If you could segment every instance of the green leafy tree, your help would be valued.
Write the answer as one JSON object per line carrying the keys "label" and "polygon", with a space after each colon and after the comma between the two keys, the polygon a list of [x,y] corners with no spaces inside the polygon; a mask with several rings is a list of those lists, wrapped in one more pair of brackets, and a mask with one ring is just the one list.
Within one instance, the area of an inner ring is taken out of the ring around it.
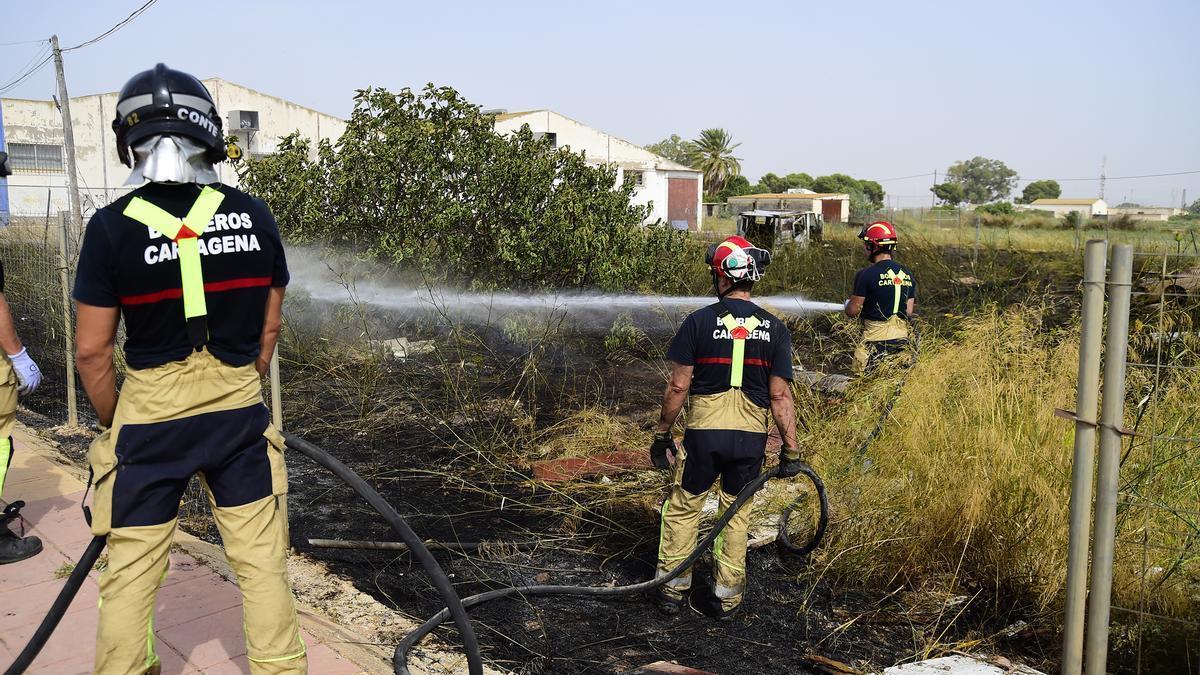
{"label": "green leafy tree", "polygon": [[861,189],[859,181],[845,174],[836,173],[828,175],[816,177],[813,181],[813,190],[820,193],[849,193]]}
{"label": "green leafy tree", "polygon": [[798,173],[789,173],[785,178],[788,189],[812,189],[813,181],[813,177],[806,173],[800,172]]}
{"label": "green leafy tree", "polygon": [[779,176],[774,173],[767,173],[760,178],[759,183],[764,189],[764,192],[775,193],[784,193],[788,188],[788,184],[786,178]]}
{"label": "green leafy tree", "polygon": [[932,186],[929,190],[945,205],[952,206],[956,206],[965,201],[964,191],[962,185],[958,183],[946,182]]}
{"label": "green leafy tree", "polygon": [[1034,181],[1025,186],[1021,197],[1016,200],[1018,203],[1029,204],[1038,199],[1056,199],[1060,197],[1061,193],[1061,188],[1058,182],[1053,180],[1042,180]]}
{"label": "green leafy tree", "polygon": [[672,161],[689,166],[693,151],[692,143],[683,139],[678,134],[672,134],[670,137],[659,142],[645,146],[644,149]]}
{"label": "green leafy tree", "polygon": [[617,185],[615,168],[589,165],[584,156],[535,137],[527,126],[507,136],[494,133],[492,120],[451,88],[429,85],[421,91],[359,90],[347,128],[336,145],[322,141],[312,159],[310,142],[295,135],[283,139],[274,155],[244,164],[241,175],[244,186],[273,208],[283,234],[295,243],[319,242],[346,245],[431,279],[453,282],[465,281],[477,287],[596,287],[606,289],[638,288],[646,270],[683,243],[669,228],[643,228],[648,209],[631,204],[633,185]]}
{"label": "green leafy tree", "polygon": [[741,173],[740,159],[733,156],[733,152],[740,144],[733,144],[731,135],[723,129],[713,128],[703,130],[698,138],[691,142],[692,148],[689,165],[703,172],[705,189],[710,194],[719,194],[729,180]]}
{"label": "green leafy tree", "polygon": [[947,182],[959,183],[963,188],[965,201],[974,204],[983,204],[1007,197],[1015,186],[1017,172],[1009,168],[1001,161],[978,156],[969,160],[957,162],[947,170]]}
{"label": "green leafy tree", "polygon": [[882,208],[885,193],[881,185],[877,181],[863,180],[858,180],[860,189],[875,208]]}
{"label": "green leafy tree", "polygon": [[756,193],[760,192],[760,185],[751,185],[746,177],[742,175],[732,177],[720,192],[716,194],[716,200],[720,202],[727,202],[730,197]]}
{"label": "green leafy tree", "polygon": [[1200,215],[1200,199],[1196,199],[1192,204],[1187,207],[1188,212],[1194,215]]}

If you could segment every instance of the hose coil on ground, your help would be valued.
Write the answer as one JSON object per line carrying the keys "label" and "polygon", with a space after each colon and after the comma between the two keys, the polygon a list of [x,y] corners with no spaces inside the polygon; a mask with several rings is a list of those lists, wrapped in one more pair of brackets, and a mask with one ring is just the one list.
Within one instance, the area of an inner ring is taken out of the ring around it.
{"label": "hose coil on ground", "polygon": [[[666,575],[642,582],[623,586],[586,587],[557,585],[537,585],[501,588],[462,598],[463,607],[469,608],[490,601],[516,594],[524,596],[552,595],[618,596],[644,592],[658,587],[677,577],[690,568],[713,543],[737,512],[771,479],[777,476],[779,469],[776,467],[764,473],[743,488],[729,508],[718,518],[707,535],[700,541],[692,553]],[[792,503],[781,517],[780,529],[781,545],[784,550],[805,556],[817,547],[824,535],[828,521],[828,504],[823,483],[811,467],[804,465],[801,472],[813,482],[819,499],[820,515],[817,529],[812,539],[804,546],[796,546],[788,540],[785,530],[791,511],[804,496]],[[448,609],[444,609],[403,638],[394,650],[393,665],[395,675],[411,675],[407,665],[408,651],[435,629],[450,616]]]}

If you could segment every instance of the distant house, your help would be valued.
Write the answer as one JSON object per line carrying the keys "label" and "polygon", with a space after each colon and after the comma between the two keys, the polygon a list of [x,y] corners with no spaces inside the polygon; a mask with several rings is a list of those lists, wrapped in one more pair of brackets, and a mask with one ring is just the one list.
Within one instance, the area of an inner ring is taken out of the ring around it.
{"label": "distant house", "polygon": [[[55,101],[1,98],[0,109],[0,149],[8,151],[13,175],[0,181],[0,224],[10,216],[41,216],[69,208],[62,118]],[[224,119],[224,134],[236,136],[241,149],[252,158],[274,153],[281,138],[296,131],[315,142],[325,139],[338,140],[345,128],[344,120],[217,77],[203,80]],[[111,124],[116,115],[117,92],[72,97],[70,101],[79,180],[84,215],[111,202],[134,188],[124,184],[131,171],[118,161]],[[226,184],[237,186],[239,180],[234,166],[223,162],[217,166],[218,177]]]}
{"label": "distant house", "polygon": [[1032,210],[1049,212],[1055,217],[1065,217],[1068,213],[1077,212],[1085,219],[1096,217],[1105,217],[1109,215],[1109,209],[1104,200],[1096,198],[1068,199],[1054,199],[1044,198],[1035,200],[1030,204],[1022,206],[1019,210]]}
{"label": "distant house", "polygon": [[698,231],[703,227],[702,209],[703,183],[702,172],[656,155],[635,144],[594,128],[550,110],[542,109],[520,112],[499,112],[495,118],[495,129],[499,134],[512,133],[527,124],[534,134],[549,137],[557,147],[567,147],[574,152],[584,152],[590,163],[614,165],[617,169],[619,182],[629,178],[635,183],[634,203],[652,207],[646,222],[664,221],[679,229]]}
{"label": "distant house", "polygon": [[1173,216],[1185,214],[1186,210],[1181,208],[1144,206],[1119,206],[1108,209],[1109,217],[1116,217],[1127,216],[1137,221],[1154,222],[1166,222]]}
{"label": "distant house", "polygon": [[785,193],[766,193],[745,195],[729,198],[728,202],[735,213],[758,209],[804,211],[822,214],[825,223],[848,222],[850,214],[850,195],[845,193],[817,193],[809,191],[798,191]]}

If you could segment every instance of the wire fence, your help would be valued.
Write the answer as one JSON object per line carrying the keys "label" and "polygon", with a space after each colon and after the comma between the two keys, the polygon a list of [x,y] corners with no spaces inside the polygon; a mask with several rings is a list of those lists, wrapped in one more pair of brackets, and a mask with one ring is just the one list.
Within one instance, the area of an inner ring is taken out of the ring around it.
{"label": "wire fence", "polygon": [[[1113,621],[1129,628],[1116,636],[1134,642],[1137,673],[1159,673],[1167,662],[1195,673],[1200,666],[1200,495],[1200,332],[1200,254],[1143,253],[1135,255],[1138,271],[1133,288],[1134,313],[1128,367],[1129,404],[1127,436],[1121,464],[1114,568],[1126,573],[1114,574]],[[1110,650],[1116,648],[1122,640],[1112,640]]]}

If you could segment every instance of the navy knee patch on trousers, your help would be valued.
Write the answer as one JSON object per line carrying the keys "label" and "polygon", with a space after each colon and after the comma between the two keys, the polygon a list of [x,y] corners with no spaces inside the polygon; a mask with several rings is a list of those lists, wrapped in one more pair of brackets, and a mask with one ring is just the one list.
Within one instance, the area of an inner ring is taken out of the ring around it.
{"label": "navy knee patch on trousers", "polygon": [[684,436],[684,447],[687,453],[681,485],[690,494],[697,495],[707,492],[719,476],[722,481],[722,490],[728,494],[735,495],[758,476],[765,457],[767,434],[735,430],[687,429]]}
{"label": "navy knee patch on trousers", "polygon": [[203,473],[218,507],[238,506],[256,501],[272,494],[271,470],[267,442],[263,434],[267,427],[269,415],[264,405],[260,404],[241,409],[208,413],[176,420],[146,424],[128,424],[121,427],[115,448],[117,460],[112,499],[112,528],[157,525],[168,522],[177,516],[180,500],[190,478],[197,473]]}

